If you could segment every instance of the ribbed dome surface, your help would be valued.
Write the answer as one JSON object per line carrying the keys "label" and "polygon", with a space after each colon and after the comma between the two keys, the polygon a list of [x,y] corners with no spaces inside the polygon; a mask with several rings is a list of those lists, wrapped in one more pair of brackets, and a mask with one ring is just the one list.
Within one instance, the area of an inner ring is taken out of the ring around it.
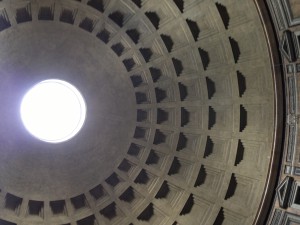
{"label": "ribbed dome surface", "polygon": [[[259,209],[267,183],[269,166],[272,154],[275,128],[275,95],[272,66],[265,33],[254,1],[226,0],[78,0],[39,0],[13,1],[3,0],[0,4],[0,78],[0,113],[2,118],[0,122],[0,222],[10,225],[16,224],[79,225],[131,224],[192,225],[231,225],[252,224]],[[19,105],[23,95],[33,84],[46,79],[62,79],[77,87],[86,100],[87,110],[86,122],[79,134],[69,141],[61,144],[48,144],[35,139],[25,131],[19,117]]]}

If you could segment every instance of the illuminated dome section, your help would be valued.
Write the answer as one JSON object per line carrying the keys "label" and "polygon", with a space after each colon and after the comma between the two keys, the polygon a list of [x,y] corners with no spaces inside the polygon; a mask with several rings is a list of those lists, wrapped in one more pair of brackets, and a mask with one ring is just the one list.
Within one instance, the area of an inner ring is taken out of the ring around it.
{"label": "illuminated dome section", "polygon": [[86,106],[83,98],[79,91],[72,85],[64,81],[51,79],[43,81],[35,85],[27,92],[23,98],[20,109],[21,117],[24,125],[30,134],[42,141],[53,143],[58,143],[66,141],[75,136],[80,130],[84,124],[86,113]]}

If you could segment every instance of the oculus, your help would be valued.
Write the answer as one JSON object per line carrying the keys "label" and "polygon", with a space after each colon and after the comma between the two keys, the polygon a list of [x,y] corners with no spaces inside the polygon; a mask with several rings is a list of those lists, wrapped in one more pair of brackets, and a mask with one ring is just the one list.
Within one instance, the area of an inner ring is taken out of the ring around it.
{"label": "oculus", "polygon": [[65,81],[54,79],[45,80],[34,85],[23,97],[20,107],[20,114],[24,126],[29,133],[36,138],[42,141],[52,143],[59,143],[64,142],[74,137],[81,129],[84,123],[86,116],[86,105],[84,99],[79,91],[71,84]]}

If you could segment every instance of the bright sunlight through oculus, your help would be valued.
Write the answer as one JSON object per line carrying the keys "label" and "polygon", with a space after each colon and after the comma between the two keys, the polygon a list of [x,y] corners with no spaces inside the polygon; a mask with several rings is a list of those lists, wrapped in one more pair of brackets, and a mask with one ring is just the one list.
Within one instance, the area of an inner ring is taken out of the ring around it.
{"label": "bright sunlight through oculus", "polygon": [[58,143],[66,141],[75,136],[80,130],[84,124],[86,113],[86,107],[84,99],[78,90],[74,86],[64,81],[51,79],[53,80],[46,80],[36,84],[24,95],[20,108],[21,118],[26,129],[35,137],[43,141],[53,143]]}

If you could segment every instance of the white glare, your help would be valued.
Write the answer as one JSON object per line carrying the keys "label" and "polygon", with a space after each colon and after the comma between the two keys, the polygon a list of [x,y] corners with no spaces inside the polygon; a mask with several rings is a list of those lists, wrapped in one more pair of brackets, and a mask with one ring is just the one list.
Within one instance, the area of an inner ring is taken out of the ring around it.
{"label": "white glare", "polygon": [[77,134],[83,125],[86,113],[86,106],[83,98],[77,89],[66,81],[54,80],[46,80],[39,83],[34,86],[27,92],[22,101],[20,111],[22,120],[25,127],[32,135],[41,140],[46,142],[57,143],[68,140]]}

